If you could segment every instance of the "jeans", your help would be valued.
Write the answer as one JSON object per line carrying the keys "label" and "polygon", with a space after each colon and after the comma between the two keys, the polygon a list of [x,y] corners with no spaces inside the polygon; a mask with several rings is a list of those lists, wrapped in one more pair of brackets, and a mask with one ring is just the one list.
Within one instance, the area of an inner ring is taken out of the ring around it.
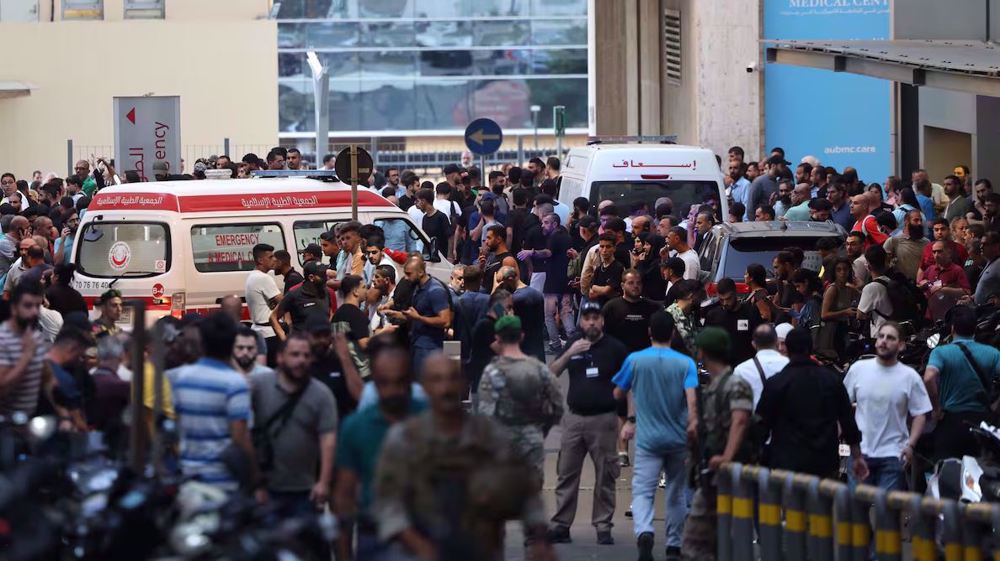
{"label": "jeans", "polygon": [[905,489],[905,476],[901,460],[895,457],[884,457],[876,458],[864,457],[869,469],[869,477],[862,481],[858,481],[853,474],[853,460],[849,475],[849,482],[852,488],[860,483],[876,486],[886,491],[900,491]]}
{"label": "jeans", "polygon": [[685,460],[687,453],[684,449],[662,453],[651,452],[638,447],[635,451],[632,486],[632,504],[634,533],[637,537],[644,532],[655,533],[653,525],[654,500],[661,470],[666,474],[666,496],[665,500],[666,520],[666,547],[680,547],[685,518],[688,510],[684,492],[686,487]]}
{"label": "jeans", "polygon": [[560,341],[558,327],[556,321],[557,315],[561,320],[568,339],[572,338],[576,331],[572,303],[572,296],[569,294],[544,294],[544,302],[545,324],[549,339],[550,345],[558,345]]}

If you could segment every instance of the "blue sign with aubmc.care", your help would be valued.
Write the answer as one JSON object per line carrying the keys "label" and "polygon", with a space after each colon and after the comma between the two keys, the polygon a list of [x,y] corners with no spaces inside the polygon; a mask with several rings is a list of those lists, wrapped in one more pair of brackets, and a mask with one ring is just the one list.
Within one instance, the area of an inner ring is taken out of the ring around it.
{"label": "blue sign with aubmc.care", "polygon": [[[765,129],[767,149],[778,145],[786,149],[786,158],[796,164],[806,155],[816,156],[824,166],[832,166],[841,172],[846,165],[855,167],[863,181],[882,183],[892,170],[891,149],[891,106],[892,82],[859,75],[778,64],[767,64],[765,71]],[[764,39],[810,40],[829,39],[888,39],[890,32],[890,0],[765,0]]]}

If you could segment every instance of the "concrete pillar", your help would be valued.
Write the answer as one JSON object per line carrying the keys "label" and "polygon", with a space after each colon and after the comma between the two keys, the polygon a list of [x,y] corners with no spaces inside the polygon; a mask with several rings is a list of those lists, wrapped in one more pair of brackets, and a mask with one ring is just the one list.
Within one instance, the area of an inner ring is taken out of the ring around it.
{"label": "concrete pillar", "polygon": [[594,0],[590,21],[594,28],[595,76],[595,118],[597,135],[619,135],[638,134],[639,113],[638,104],[639,91],[637,30],[636,12],[637,0]]}
{"label": "concrete pillar", "polygon": [[660,0],[638,0],[637,22],[638,32],[638,59],[639,93],[637,101],[639,110],[638,127],[639,133],[645,135],[661,135],[661,96],[663,48],[662,30],[663,12]]}

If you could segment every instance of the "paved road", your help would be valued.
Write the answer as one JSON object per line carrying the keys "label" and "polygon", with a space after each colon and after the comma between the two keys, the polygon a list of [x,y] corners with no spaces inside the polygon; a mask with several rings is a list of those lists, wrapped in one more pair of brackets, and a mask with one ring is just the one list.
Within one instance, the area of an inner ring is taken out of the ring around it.
{"label": "paved road", "polygon": [[[617,487],[617,504],[614,520],[613,536],[616,543],[609,546],[596,544],[596,531],[590,523],[594,477],[593,466],[587,458],[582,475],[577,515],[571,530],[572,543],[555,545],[559,561],[617,561],[634,560],[637,555],[631,519],[624,516],[631,499],[631,468],[623,468]],[[556,465],[562,430],[558,427],[551,431],[546,441],[545,479],[543,493],[547,513],[551,516],[555,506],[554,490],[557,479]],[[520,561],[525,559],[522,528],[519,523],[513,522],[508,525],[508,537],[505,557],[507,561]],[[656,534],[655,559],[662,559],[664,555],[664,524],[662,500],[663,491],[657,493],[657,509],[654,519]],[[566,389],[566,375],[560,378],[564,396]]]}

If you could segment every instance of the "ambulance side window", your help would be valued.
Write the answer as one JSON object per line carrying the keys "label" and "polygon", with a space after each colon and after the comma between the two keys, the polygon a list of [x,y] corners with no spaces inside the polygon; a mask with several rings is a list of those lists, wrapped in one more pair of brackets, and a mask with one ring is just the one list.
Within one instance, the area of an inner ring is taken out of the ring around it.
{"label": "ambulance side window", "polygon": [[303,254],[304,250],[311,244],[321,245],[320,235],[326,232],[332,231],[335,225],[346,220],[323,219],[322,220],[297,221],[293,223],[293,236],[296,246],[296,251],[300,265],[304,263]]}
{"label": "ambulance side window", "polygon": [[254,246],[258,244],[267,244],[273,246],[276,251],[285,249],[284,236],[281,226],[275,223],[212,225],[196,225],[191,228],[192,253],[196,270],[203,273],[249,271],[255,267],[252,252]]}
{"label": "ambulance side window", "polygon": [[381,218],[374,221],[374,225],[379,226],[383,231],[385,235],[385,243],[387,248],[394,250],[408,253],[415,252],[422,252],[426,241],[424,237],[408,220],[401,218]]}

